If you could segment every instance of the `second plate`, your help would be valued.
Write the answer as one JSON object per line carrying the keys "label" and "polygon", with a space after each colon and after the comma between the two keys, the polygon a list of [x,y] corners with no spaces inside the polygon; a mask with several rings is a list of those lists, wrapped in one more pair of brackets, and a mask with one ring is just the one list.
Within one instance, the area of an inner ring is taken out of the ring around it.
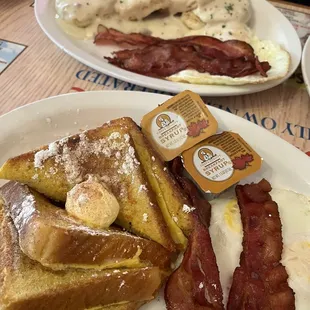
{"label": "second plate", "polygon": [[121,69],[108,63],[103,57],[109,55],[114,48],[110,46],[99,47],[95,46],[91,40],[86,41],[73,39],[64,33],[58,25],[55,19],[56,12],[55,7],[55,0],[37,0],[35,3],[35,12],[37,20],[42,29],[49,38],[60,48],[68,54],[84,64],[98,71],[133,84],[153,89],[175,93],[188,89],[201,95],[216,96],[227,96],[249,94],[269,89],[285,81],[296,69],[300,62],[301,54],[301,46],[299,38],[292,25],[284,15],[271,4],[264,0],[251,0],[253,9],[253,14],[251,22],[251,26],[259,38],[272,41],[279,44],[291,54],[291,64],[289,72],[284,78],[257,85],[231,86],[211,85],[201,85],[173,82],[144,76]]}

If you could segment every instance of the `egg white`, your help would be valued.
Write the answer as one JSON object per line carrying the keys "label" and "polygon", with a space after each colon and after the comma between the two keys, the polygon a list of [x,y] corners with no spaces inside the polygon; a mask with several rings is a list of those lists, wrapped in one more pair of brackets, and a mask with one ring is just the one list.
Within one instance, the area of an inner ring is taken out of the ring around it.
{"label": "egg white", "polygon": [[223,291],[223,300],[225,305],[226,305],[232,281],[233,274],[235,269],[239,264],[239,260],[242,249],[242,243],[243,233],[239,209],[235,195],[234,190],[231,189],[210,202],[212,207],[212,211],[210,227],[209,229],[213,248],[215,253],[220,274],[220,280]]}
{"label": "egg white", "polygon": [[[297,310],[308,310],[310,303],[310,198],[288,190],[280,189],[274,189],[271,193],[273,200],[278,203],[280,216],[282,224],[283,247],[282,258],[282,263],[285,267],[289,276],[288,284],[295,291],[295,304]],[[212,213],[210,229],[210,234],[220,273],[220,280],[222,285],[225,305],[226,305],[232,281],[233,272],[239,264],[239,260],[242,249],[243,230],[240,215],[239,209],[235,195],[234,189],[231,189],[211,201],[212,209]]]}
{"label": "egg white", "polygon": [[295,304],[297,310],[310,310],[310,198],[305,196],[288,190],[274,189],[271,194],[273,199],[278,203],[282,226],[283,245],[284,244],[282,255],[282,263],[286,268],[289,278],[288,283],[295,293]]}

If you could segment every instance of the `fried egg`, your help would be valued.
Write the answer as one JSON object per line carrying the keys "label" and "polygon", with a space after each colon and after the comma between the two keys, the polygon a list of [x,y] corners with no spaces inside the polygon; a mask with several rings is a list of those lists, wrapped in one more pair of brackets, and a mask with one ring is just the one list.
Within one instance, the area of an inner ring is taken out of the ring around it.
{"label": "fried egg", "polygon": [[263,83],[281,78],[287,75],[290,65],[290,56],[288,52],[284,50],[281,46],[273,42],[265,40],[261,40],[253,34],[249,28],[244,25],[238,30],[230,30],[226,29],[225,32],[221,31],[212,35],[214,37],[221,39],[227,39],[227,31],[235,34],[235,36],[230,36],[231,39],[235,38],[238,39],[244,38],[242,40],[250,44],[253,48],[260,61],[268,61],[272,68],[267,73],[268,77],[263,77],[258,73],[243,77],[232,78],[228,76],[212,75],[208,73],[200,73],[195,70],[184,70],[167,78],[169,80],[177,82],[182,82],[196,84],[223,85],[234,85],[257,84]]}
{"label": "fried egg", "polygon": [[[197,9],[190,13],[184,13],[182,16],[183,23],[192,29],[192,34],[211,36],[223,41],[230,40],[239,40],[244,41],[252,46],[260,61],[268,61],[272,68],[267,73],[268,77],[263,77],[258,73],[243,77],[233,78],[228,76],[212,75],[208,73],[200,73],[195,70],[185,70],[166,78],[169,80],[177,82],[183,82],[195,84],[224,85],[233,85],[260,84],[286,76],[289,70],[290,62],[290,54],[279,45],[273,42],[259,39],[247,25],[252,15],[252,9],[249,0],[242,0],[227,2],[224,0],[199,0]],[[204,27],[199,24],[204,22]],[[195,33],[196,28],[200,31]],[[203,28],[203,33],[200,32]]]}
{"label": "fried egg", "polygon": [[[288,190],[280,189],[274,189],[271,193],[272,199],[278,203],[280,216],[282,224],[283,247],[282,258],[282,263],[285,267],[289,276],[288,283],[295,293],[295,302],[297,310],[308,310],[310,303],[310,198]],[[223,288],[224,302],[226,305],[232,281],[232,277],[235,269],[239,264],[240,255],[242,251],[242,245],[243,231],[239,209],[234,190],[231,189],[211,201],[212,209],[210,232],[212,243],[220,272],[220,280]]]}
{"label": "fried egg", "polygon": [[289,70],[290,62],[290,55],[279,45],[270,41],[260,40],[248,26],[252,13],[251,4],[249,0],[204,0],[108,0],[104,1],[98,0],[54,0],[57,14],[57,22],[66,33],[78,39],[92,39],[97,32],[97,27],[100,23],[107,28],[112,28],[125,33],[140,33],[150,35],[164,39],[174,39],[188,36],[203,35],[210,36],[222,40],[239,40],[244,41],[251,45],[260,61],[268,61],[272,68],[267,73],[268,77],[263,77],[258,73],[239,78],[201,73],[195,70],[184,70],[165,78],[171,81],[197,84],[220,85],[235,85],[260,84],[286,76]]}
{"label": "fried egg", "polygon": [[220,273],[220,279],[223,291],[223,300],[225,305],[226,305],[232,281],[233,274],[235,269],[239,264],[239,260],[242,249],[242,244],[243,232],[238,204],[235,195],[234,190],[229,190],[210,202],[212,206],[212,213],[210,227],[209,229],[213,247],[216,257]]}

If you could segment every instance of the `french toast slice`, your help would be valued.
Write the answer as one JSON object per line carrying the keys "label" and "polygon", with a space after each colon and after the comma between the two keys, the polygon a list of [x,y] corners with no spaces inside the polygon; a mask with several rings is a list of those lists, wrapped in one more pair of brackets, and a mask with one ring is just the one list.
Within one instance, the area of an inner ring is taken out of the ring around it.
{"label": "french toast slice", "polygon": [[19,235],[19,246],[27,256],[47,267],[57,270],[65,269],[70,267],[87,269],[88,268],[96,269],[119,268],[123,267],[130,268],[135,268],[154,265],[166,270],[170,269],[173,254],[156,242],[135,236],[121,230],[113,229],[93,229],[86,226],[69,215],[65,210],[55,206],[45,197],[21,183],[10,181],[0,188],[0,192],[12,218]]}
{"label": "french toast slice", "polygon": [[166,166],[163,161],[147,139],[143,134],[135,122],[131,118],[125,117],[124,118],[113,120],[108,123],[103,125],[103,127],[110,126],[121,126],[127,128],[132,139],[141,164],[143,167],[151,187],[156,196],[156,198],[172,237],[175,243],[179,245],[181,248],[185,248],[187,242],[187,238],[193,229],[194,221],[192,214],[183,211],[184,205],[189,206],[190,202]]}
{"label": "french toast slice", "polygon": [[156,200],[156,196],[149,183],[145,172],[134,147],[134,143],[126,125],[117,124],[117,120],[112,126],[104,126],[54,142],[37,150],[10,159],[0,168],[0,178],[17,181],[24,183],[53,200],[65,201],[67,192],[75,185],[86,179],[88,175],[95,175],[108,186],[120,203],[120,211],[116,223],[131,232],[159,243],[171,251],[175,251],[176,247],[173,241]]}
{"label": "french toast slice", "polygon": [[139,307],[139,303],[151,300],[160,288],[162,281],[162,273],[158,267],[148,267],[136,269],[108,270],[86,270],[73,269],[62,271],[53,271],[30,259],[20,249],[18,243],[18,234],[4,204],[0,200],[0,248],[1,252],[0,261],[0,305],[3,310],[80,310],[92,308],[121,310],[115,306],[127,302],[130,310]]}
{"label": "french toast slice", "polygon": [[[68,157],[68,149],[80,154],[81,135],[76,135],[44,147],[39,150],[31,152],[9,159],[0,169],[0,178],[18,181],[26,184],[49,197],[56,200],[64,201],[67,193],[73,186],[84,178],[87,173],[99,175],[111,188],[121,205],[121,212],[116,222],[128,230],[139,235],[156,241],[170,250],[174,250],[174,243],[180,248],[186,247],[187,236],[191,233],[193,225],[192,215],[183,211],[183,206],[189,204],[181,189],[167,169],[163,162],[131,118],[126,117],[111,121],[96,129],[85,132],[82,140],[86,137],[94,143],[93,148],[97,150],[99,141],[103,139],[108,140],[110,136],[119,134],[129,140],[120,152],[114,144],[114,149],[109,156],[84,153],[82,165],[79,161],[79,156],[75,161],[71,160],[68,165],[63,165],[61,157]],[[133,171],[128,175],[120,175],[117,168],[123,165]],[[125,162],[120,159],[129,153],[135,156]],[[72,162],[76,162],[83,168],[79,170],[72,169]],[[127,141],[116,139],[119,145]],[[111,145],[104,151],[108,154],[111,149]],[[77,174],[75,182],[68,182]]]}

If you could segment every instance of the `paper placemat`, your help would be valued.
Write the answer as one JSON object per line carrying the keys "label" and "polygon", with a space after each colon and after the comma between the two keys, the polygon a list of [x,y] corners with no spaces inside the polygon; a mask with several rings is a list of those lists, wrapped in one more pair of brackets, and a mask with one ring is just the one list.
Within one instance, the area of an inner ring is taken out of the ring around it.
{"label": "paper placemat", "polygon": [[[145,91],[160,93],[164,92],[151,90],[128,83],[108,76],[83,65],[66,54],[54,45],[44,34],[36,22],[34,14],[33,1],[26,0],[17,1],[0,1],[0,81],[1,88],[0,115],[22,105],[55,95],[80,91],[103,90]],[[267,129],[296,146],[305,152],[310,152],[310,100],[299,68],[287,82],[270,90],[250,95],[220,98],[203,98],[206,103],[224,110],[246,119]],[[303,43],[310,34],[310,8],[279,1],[271,1],[293,23]]]}

